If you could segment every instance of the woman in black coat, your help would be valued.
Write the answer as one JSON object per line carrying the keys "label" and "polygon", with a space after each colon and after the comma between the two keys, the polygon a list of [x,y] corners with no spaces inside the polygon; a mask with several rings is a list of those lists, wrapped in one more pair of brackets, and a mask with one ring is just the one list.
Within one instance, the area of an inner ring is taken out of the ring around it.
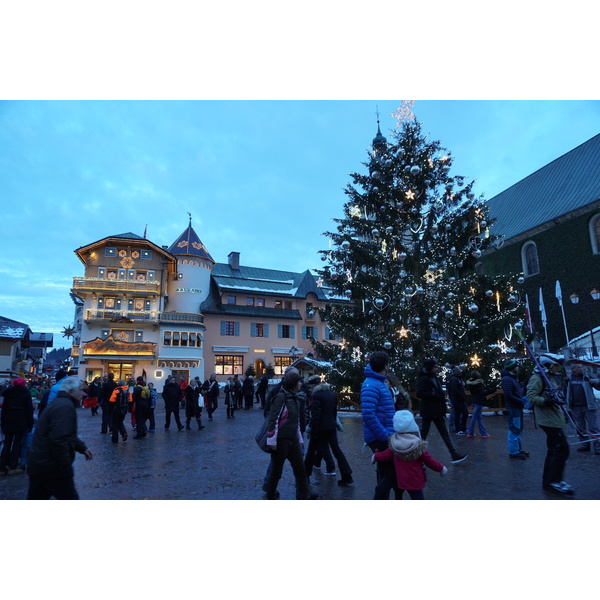
{"label": "woman in black coat", "polygon": [[254,380],[252,376],[248,376],[243,380],[242,391],[245,405],[244,410],[248,410],[253,407],[254,389]]}
{"label": "woman in black coat", "polygon": [[310,440],[305,459],[305,469],[308,477],[311,477],[316,452],[319,448],[325,454],[329,448],[337,460],[341,478],[338,483],[341,487],[353,483],[352,470],[344,454],[339,446],[337,438],[337,401],[328,383],[321,383],[313,388],[310,421]]}
{"label": "woman in black coat", "polygon": [[201,410],[199,405],[200,389],[195,379],[192,379],[189,384],[185,389],[183,393],[185,398],[186,430],[191,429],[190,424],[192,418],[195,418],[197,422],[199,431],[205,428],[201,423]]}
{"label": "woman in black coat", "polygon": [[11,387],[5,389],[0,421],[0,425],[5,438],[3,447],[0,457],[0,475],[21,473],[23,471],[17,467],[21,452],[22,442],[26,433],[33,429],[33,407],[31,395],[24,378],[15,378]]}

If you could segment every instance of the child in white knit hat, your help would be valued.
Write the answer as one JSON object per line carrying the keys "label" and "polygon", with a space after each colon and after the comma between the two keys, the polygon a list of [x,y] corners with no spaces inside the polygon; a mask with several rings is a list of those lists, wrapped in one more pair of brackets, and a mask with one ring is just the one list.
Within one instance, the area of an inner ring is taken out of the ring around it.
{"label": "child in white knit hat", "polygon": [[373,454],[372,463],[394,461],[398,489],[401,497],[406,490],[412,500],[424,500],[423,490],[426,484],[425,466],[445,476],[448,471],[446,467],[432,457],[427,450],[427,442],[422,440],[412,412],[408,410],[400,410],[395,413],[393,420],[393,425],[395,433],[390,436],[388,449]]}

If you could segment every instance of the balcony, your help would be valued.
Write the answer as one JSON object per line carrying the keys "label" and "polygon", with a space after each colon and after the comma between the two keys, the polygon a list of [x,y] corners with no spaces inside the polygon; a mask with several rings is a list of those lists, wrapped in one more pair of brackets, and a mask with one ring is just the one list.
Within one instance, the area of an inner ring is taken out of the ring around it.
{"label": "balcony", "polygon": [[204,315],[200,314],[192,313],[170,312],[161,312],[159,319],[161,323],[204,323]]}
{"label": "balcony", "polygon": [[80,345],[78,344],[76,345],[72,345],[71,354],[72,357],[75,357],[79,356],[80,352]]}
{"label": "balcony", "polygon": [[85,319],[86,323],[91,321],[102,320],[107,320],[113,322],[137,322],[158,323],[159,320],[158,315],[160,314],[154,311],[100,310],[88,309],[86,312]]}
{"label": "balcony", "polygon": [[73,291],[100,292],[110,292],[146,294],[158,295],[160,290],[160,283],[156,281],[113,279],[73,277]]}

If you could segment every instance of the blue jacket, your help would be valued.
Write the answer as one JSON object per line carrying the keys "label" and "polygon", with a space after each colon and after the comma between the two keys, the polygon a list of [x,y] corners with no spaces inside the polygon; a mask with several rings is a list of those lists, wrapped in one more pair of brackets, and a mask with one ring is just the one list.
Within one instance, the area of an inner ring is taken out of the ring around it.
{"label": "blue jacket", "polygon": [[521,409],[525,406],[522,397],[522,387],[517,378],[516,374],[504,368],[501,373],[502,377],[502,381],[501,384],[504,396],[505,404],[507,408],[517,408]]}
{"label": "blue jacket", "polygon": [[377,440],[386,443],[393,431],[393,418],[395,413],[394,400],[391,392],[385,383],[386,377],[374,372],[368,364],[364,370],[365,379],[362,385],[360,394],[362,410],[364,442],[368,443]]}

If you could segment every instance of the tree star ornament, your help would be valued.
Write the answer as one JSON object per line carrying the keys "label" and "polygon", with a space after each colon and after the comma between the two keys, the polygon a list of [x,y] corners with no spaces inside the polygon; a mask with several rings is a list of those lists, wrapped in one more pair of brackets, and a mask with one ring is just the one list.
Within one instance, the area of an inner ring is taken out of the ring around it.
{"label": "tree star ornament", "polygon": [[412,110],[416,100],[405,100],[401,102],[400,107],[389,116],[391,116],[397,119],[396,129],[400,128],[403,121],[411,120],[415,120],[415,116]]}

